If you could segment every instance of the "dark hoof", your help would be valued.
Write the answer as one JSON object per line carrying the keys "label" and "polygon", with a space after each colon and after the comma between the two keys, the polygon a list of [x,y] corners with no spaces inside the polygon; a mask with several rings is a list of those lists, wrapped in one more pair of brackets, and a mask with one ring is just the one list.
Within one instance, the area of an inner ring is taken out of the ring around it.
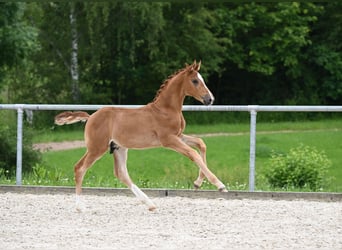
{"label": "dark hoof", "polygon": [[201,187],[196,184],[194,184],[194,189],[196,190],[201,189],[199,188]]}
{"label": "dark hoof", "polygon": [[227,192],[229,191],[225,188],[227,187],[221,187],[223,188],[219,188],[218,191],[221,192]]}

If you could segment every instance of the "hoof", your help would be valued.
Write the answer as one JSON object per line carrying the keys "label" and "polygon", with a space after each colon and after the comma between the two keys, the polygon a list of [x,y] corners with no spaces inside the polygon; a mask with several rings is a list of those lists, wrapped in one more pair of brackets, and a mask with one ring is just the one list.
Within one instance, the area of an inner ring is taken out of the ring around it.
{"label": "hoof", "polygon": [[86,209],[84,205],[85,204],[77,204],[76,207],[76,211],[79,213],[81,213],[85,211]]}
{"label": "hoof", "polygon": [[76,195],[76,204],[75,202],[76,207],[76,211],[80,213],[85,211],[86,209],[85,205],[80,195]]}
{"label": "hoof", "polygon": [[151,208],[150,206],[148,210],[152,212],[155,211],[156,207],[157,206],[151,206]]}
{"label": "hoof", "polygon": [[228,192],[228,190],[224,187],[220,188],[217,190],[220,192]]}
{"label": "hoof", "polygon": [[194,183],[194,185],[193,186],[195,190],[201,189],[200,188],[200,186]]}

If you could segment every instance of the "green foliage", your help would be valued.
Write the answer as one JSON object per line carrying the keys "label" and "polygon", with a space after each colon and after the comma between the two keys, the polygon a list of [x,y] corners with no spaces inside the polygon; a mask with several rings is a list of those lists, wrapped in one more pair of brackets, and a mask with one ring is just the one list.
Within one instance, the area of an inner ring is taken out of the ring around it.
{"label": "green foliage", "polygon": [[28,25],[23,17],[25,8],[25,3],[0,2],[0,46],[1,50],[0,59],[0,68],[4,65],[11,66],[17,63],[21,60],[25,58],[31,53],[38,50],[39,46],[36,42],[37,34],[37,30],[33,27]]}
{"label": "green foliage", "polygon": [[[0,124],[0,172],[7,178],[14,176],[16,172],[16,158],[17,150],[16,143],[16,128],[7,126]],[[32,149],[32,145],[31,138],[33,137],[26,133],[23,140],[23,149],[22,153],[23,161],[22,170],[24,173],[31,172],[33,165],[41,160],[41,155],[39,152]]]}
{"label": "green foliage", "polygon": [[327,171],[331,164],[331,162],[323,151],[320,152],[315,149],[308,146],[301,145],[296,148],[291,149],[287,155],[272,152],[270,160],[268,172],[266,173],[266,177],[269,183],[272,187],[276,187],[284,189],[293,188],[306,188],[312,191],[316,191],[321,190],[327,184],[325,179]]}
{"label": "green foliage", "polygon": [[46,168],[42,165],[38,163],[33,166],[30,180],[30,184],[37,185],[49,185],[52,183],[56,183],[58,182],[62,184],[69,181],[67,178],[63,178],[63,175],[61,171],[57,169],[54,169],[50,170]]}
{"label": "green foliage", "polygon": [[221,9],[223,17],[222,24],[227,27],[221,28],[223,35],[228,40],[228,47],[230,47],[227,57],[240,68],[253,72],[258,72],[265,75],[272,75],[277,69],[278,65],[291,69],[297,66],[299,61],[301,49],[311,43],[309,36],[309,26],[312,22],[317,21],[316,15],[319,9],[313,3],[299,3],[295,2],[289,3],[278,2],[273,4],[262,4],[258,3],[240,4],[227,11]]}
{"label": "green foliage", "polygon": [[36,28],[30,25],[24,16],[24,14],[26,7],[26,3],[12,2],[0,2],[0,51],[1,49],[0,58],[0,91],[4,84],[11,84],[5,79],[7,75],[16,74],[10,70],[13,68],[21,66],[22,68],[29,57],[40,49],[40,45],[37,40],[38,32]]}
{"label": "green foliage", "polygon": [[[215,104],[250,104],[315,105],[319,104],[336,105],[340,104],[342,99],[342,54],[341,50],[342,2],[321,3],[317,2],[221,3],[153,2],[79,2],[75,3],[63,2],[32,2],[28,3],[1,3],[0,18],[0,76],[1,84],[8,86],[7,93],[8,103],[55,103],[144,104],[152,100],[156,91],[167,76],[195,59],[203,61],[201,71],[216,100]],[[76,101],[72,96],[71,63],[71,31],[74,26],[77,30],[77,51],[79,75],[78,85],[80,96]],[[76,26],[70,25],[70,15],[73,5],[75,9]],[[186,103],[190,104],[197,103],[190,98]]]}

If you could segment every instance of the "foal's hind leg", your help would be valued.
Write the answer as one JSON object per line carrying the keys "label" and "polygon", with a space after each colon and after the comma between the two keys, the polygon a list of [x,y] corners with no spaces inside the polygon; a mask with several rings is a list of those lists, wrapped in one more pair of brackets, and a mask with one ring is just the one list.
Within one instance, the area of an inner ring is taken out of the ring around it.
{"label": "foal's hind leg", "polygon": [[94,152],[92,152],[88,150],[83,156],[76,164],[74,168],[75,181],[76,185],[76,208],[79,212],[83,210],[83,205],[80,200],[80,196],[82,192],[82,185],[83,179],[88,169],[93,165],[95,161],[101,157],[104,153],[104,152],[98,150]]}
{"label": "foal's hind leg", "polygon": [[[202,139],[199,138],[186,135],[182,135],[182,141],[186,143],[189,146],[194,147],[198,149],[201,157],[204,163],[207,164],[206,159],[206,146]],[[199,173],[198,177],[194,182],[194,186],[196,189],[200,188],[202,184],[205,177],[205,176],[201,169],[199,169]]]}
{"label": "foal's hind leg", "polygon": [[129,149],[120,147],[121,148],[117,148],[114,152],[114,159],[115,163],[114,168],[114,173],[117,178],[129,187],[136,197],[148,206],[150,211],[153,211],[156,207],[153,203],[144,192],[141,191],[132,181],[128,173],[127,168],[127,156],[128,150]]}

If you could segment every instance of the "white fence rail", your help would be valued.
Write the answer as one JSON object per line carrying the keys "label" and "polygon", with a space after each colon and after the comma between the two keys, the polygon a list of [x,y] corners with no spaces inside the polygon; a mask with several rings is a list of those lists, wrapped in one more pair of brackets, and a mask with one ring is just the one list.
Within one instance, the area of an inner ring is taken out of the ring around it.
{"label": "white fence rail", "polygon": [[[209,106],[185,105],[183,107],[183,111],[232,111],[250,112],[250,147],[249,170],[249,191],[254,191],[255,187],[255,159],[256,137],[256,120],[257,112],[342,112],[342,106],[275,106],[253,105],[219,105]],[[0,104],[0,110],[4,109],[15,110],[17,111],[17,155],[16,178],[16,185],[22,185],[22,147],[23,125],[23,114],[24,110],[96,110],[109,105],[68,105],[60,104],[62,105],[38,104]],[[140,105],[115,105],[111,107],[137,108],[142,106]]]}

